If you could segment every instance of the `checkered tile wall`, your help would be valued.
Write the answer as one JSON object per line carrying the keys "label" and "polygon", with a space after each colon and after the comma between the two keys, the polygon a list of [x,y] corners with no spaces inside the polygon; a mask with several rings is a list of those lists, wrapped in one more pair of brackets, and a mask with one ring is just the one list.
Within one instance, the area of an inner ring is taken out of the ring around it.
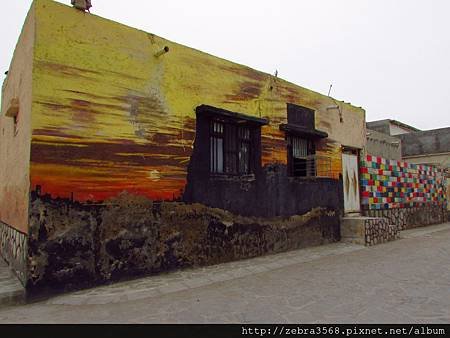
{"label": "checkered tile wall", "polygon": [[369,155],[366,155],[362,160],[360,167],[360,174],[362,205],[364,209],[384,209],[401,208],[421,205],[425,203],[440,204],[446,203],[446,198],[443,172],[435,167],[423,165],[409,164],[408,163],[394,160],[387,160],[383,158]]}

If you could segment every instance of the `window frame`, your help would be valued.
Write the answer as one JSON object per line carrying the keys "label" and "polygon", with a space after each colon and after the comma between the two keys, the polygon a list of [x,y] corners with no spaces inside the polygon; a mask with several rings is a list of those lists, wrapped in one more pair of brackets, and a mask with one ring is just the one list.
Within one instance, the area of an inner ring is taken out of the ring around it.
{"label": "window frame", "polygon": [[[254,174],[254,167],[255,167],[252,148],[254,144],[252,134],[253,129],[258,127],[249,123],[239,123],[239,121],[234,121],[230,119],[213,118],[209,119],[209,157],[210,161],[209,166],[210,170],[210,174],[215,175],[244,176]],[[214,140],[222,140],[220,147],[216,146],[219,144]],[[221,156],[217,153],[220,151],[222,152]],[[215,127],[220,125],[219,129]],[[244,153],[243,149],[247,149]],[[243,155],[246,158],[243,160]],[[219,158],[221,158],[221,163],[220,163]]]}
{"label": "window frame", "polygon": [[[287,148],[288,156],[288,175],[291,177],[301,177],[305,178],[312,177],[316,177],[317,175],[315,167],[314,163],[312,170],[308,165],[311,163],[307,161],[315,161],[316,149],[315,143],[313,139],[302,136],[297,134],[291,133],[286,133]],[[297,144],[305,143],[305,152],[304,156],[294,156],[294,140],[298,140]],[[296,166],[301,166],[299,165],[304,165],[304,169],[296,169]],[[297,170],[302,170],[305,172],[303,174],[299,174]]]}
{"label": "window frame", "polygon": [[[225,176],[237,177],[242,176],[256,176],[261,169],[262,165],[262,146],[261,127],[269,123],[268,119],[230,111],[212,106],[202,104],[195,108],[197,124],[196,139],[197,147],[202,150],[201,154],[197,161],[200,166],[197,170],[205,175],[222,177]],[[211,133],[211,121],[215,121],[223,124],[223,161],[224,169],[222,173],[220,170],[213,170],[212,162],[215,157],[212,153],[213,142],[211,140],[211,136],[220,136],[215,133]]]}
{"label": "window frame", "polygon": [[[224,174],[224,146],[225,130],[224,132],[225,127],[223,122],[215,120],[209,120],[209,133],[208,137],[209,141],[209,163],[210,173],[217,174]],[[219,166],[219,151],[218,153],[219,144],[221,144],[222,160],[221,166]]]}

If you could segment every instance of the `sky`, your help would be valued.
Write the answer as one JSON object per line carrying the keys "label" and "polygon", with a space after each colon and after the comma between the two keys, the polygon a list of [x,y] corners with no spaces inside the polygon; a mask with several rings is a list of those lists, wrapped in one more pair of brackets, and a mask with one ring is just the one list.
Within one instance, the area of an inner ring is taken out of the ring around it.
{"label": "sky", "polygon": [[[160,36],[168,39],[259,70],[273,74],[278,71],[278,77],[326,95],[332,83],[331,96],[365,109],[367,121],[389,118],[398,120],[424,130],[450,126],[450,19],[450,0],[313,0],[232,0],[222,1],[200,0],[169,0],[159,1],[137,0],[93,0],[92,13]],[[16,0],[2,2],[0,58],[0,77],[8,69],[17,39],[32,0]],[[70,4],[70,0],[60,0],[61,3]]]}

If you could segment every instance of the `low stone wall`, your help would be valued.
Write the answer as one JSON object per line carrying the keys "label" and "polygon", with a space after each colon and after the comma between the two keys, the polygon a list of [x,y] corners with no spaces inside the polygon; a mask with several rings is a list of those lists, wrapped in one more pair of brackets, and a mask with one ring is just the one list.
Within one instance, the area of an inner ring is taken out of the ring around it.
{"label": "low stone wall", "polygon": [[423,205],[423,206],[404,208],[400,208],[381,210],[363,210],[363,215],[371,217],[383,217],[388,219],[390,224],[396,225],[400,230],[429,225],[442,223],[446,222],[447,214],[444,206],[436,205]]}
{"label": "low stone wall", "polygon": [[384,218],[369,218],[365,220],[365,245],[370,246],[384,243],[390,241],[395,240],[399,238],[399,228],[395,225],[389,223],[388,219]]}
{"label": "low stone wall", "polygon": [[22,283],[25,284],[27,280],[27,250],[28,236],[12,227],[0,221],[0,254],[3,258],[6,261]]}
{"label": "low stone wall", "polygon": [[397,226],[390,224],[387,218],[369,217],[344,217],[341,221],[341,237],[343,241],[358,244],[369,246],[379,244],[398,239],[399,237],[399,230]]}
{"label": "low stone wall", "polygon": [[30,271],[28,284],[29,288],[73,289],[116,280],[126,277],[155,273],[186,267],[207,265],[247,258],[332,242],[339,240],[339,210],[316,208],[301,216],[265,219],[250,217],[241,217],[219,209],[209,208],[203,205],[172,202],[155,203],[145,198],[123,194],[103,205],[83,205],[65,200],[34,198],[30,205],[30,232],[29,251]]}

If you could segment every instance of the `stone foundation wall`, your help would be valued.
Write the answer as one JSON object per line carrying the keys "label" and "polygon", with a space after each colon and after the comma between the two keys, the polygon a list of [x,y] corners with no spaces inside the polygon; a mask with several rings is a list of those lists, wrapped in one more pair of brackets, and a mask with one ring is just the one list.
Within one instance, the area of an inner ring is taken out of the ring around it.
{"label": "stone foundation wall", "polygon": [[34,198],[30,206],[30,235],[29,250],[30,270],[28,286],[34,288],[70,289],[104,283],[127,277],[155,273],[186,267],[208,265],[332,242],[339,240],[339,211],[325,208],[316,208],[300,216],[270,218],[241,217],[219,209],[209,208],[203,205],[172,202],[156,203],[144,198],[126,194],[101,205],[83,205],[65,200]]}
{"label": "stone foundation wall", "polygon": [[446,222],[447,214],[445,207],[438,205],[423,205],[423,206],[404,208],[400,208],[381,210],[363,210],[363,215],[371,217],[383,217],[388,219],[390,224],[396,225],[401,230],[422,226],[442,223]]}
{"label": "stone foundation wall", "polygon": [[383,243],[390,241],[395,240],[399,238],[399,228],[395,225],[389,223],[388,219],[384,218],[369,218],[364,221],[365,235],[365,245],[370,246]]}
{"label": "stone foundation wall", "polygon": [[12,227],[0,221],[0,254],[3,258],[10,266],[17,276],[21,282],[25,284],[27,280],[27,250],[28,236]]}

